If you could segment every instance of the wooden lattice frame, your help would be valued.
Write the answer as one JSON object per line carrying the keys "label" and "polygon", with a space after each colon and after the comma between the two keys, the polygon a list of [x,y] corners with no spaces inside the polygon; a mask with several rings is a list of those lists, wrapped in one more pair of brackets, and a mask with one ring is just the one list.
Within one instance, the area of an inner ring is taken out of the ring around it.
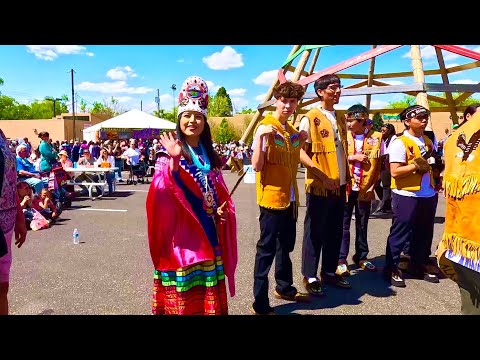
{"label": "wooden lattice frame", "polygon": [[[279,77],[274,80],[262,103],[257,107],[257,111],[249,125],[242,136],[241,141],[246,141],[265,111],[274,111],[273,88],[277,85],[280,79],[285,78],[288,72],[292,72],[291,80],[307,86],[323,75],[341,71],[365,61],[370,61],[369,74],[337,74],[340,78],[349,79],[356,79],[360,81],[342,89],[342,97],[351,96],[366,95],[366,107],[372,112],[395,113],[403,109],[371,109],[371,95],[376,94],[399,93],[416,96],[416,103],[426,107],[433,112],[450,111],[453,123],[458,124],[457,112],[464,110],[465,106],[458,105],[474,93],[480,93],[480,84],[450,84],[448,78],[449,74],[480,67],[480,53],[455,45],[434,45],[439,66],[438,69],[424,71],[419,45],[410,45],[413,71],[409,72],[374,74],[376,57],[405,45],[373,45],[372,49],[357,56],[318,72],[314,73],[315,68],[322,45],[294,45],[286,61],[279,70]],[[446,68],[441,49],[472,59],[476,61],[467,64]],[[314,92],[307,92],[302,99],[298,107],[293,122],[300,116],[308,111],[308,107],[318,102],[318,98]],[[380,80],[401,77],[414,77],[414,83],[409,85],[390,85]],[[443,83],[425,83],[425,75],[440,75]],[[429,108],[428,99],[446,105],[442,107]],[[441,98],[430,93],[439,93],[444,92],[447,98]],[[305,69],[314,49],[313,57],[308,70]],[[291,65],[299,57],[296,66]],[[452,93],[460,93],[454,99]],[[431,131],[431,122],[427,127]]]}

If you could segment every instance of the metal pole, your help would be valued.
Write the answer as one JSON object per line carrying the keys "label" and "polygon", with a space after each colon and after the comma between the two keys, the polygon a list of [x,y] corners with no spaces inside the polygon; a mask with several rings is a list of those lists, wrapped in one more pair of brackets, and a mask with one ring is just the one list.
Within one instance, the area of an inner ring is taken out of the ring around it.
{"label": "metal pole", "polygon": [[74,71],[75,70],[71,69],[71,75],[72,93],[72,105],[73,123],[73,139],[76,140],[76,130],[75,111],[75,102],[74,83]]}
{"label": "metal pole", "polygon": [[157,105],[157,116],[160,117],[160,102],[159,89],[157,89],[157,100],[158,98]]}

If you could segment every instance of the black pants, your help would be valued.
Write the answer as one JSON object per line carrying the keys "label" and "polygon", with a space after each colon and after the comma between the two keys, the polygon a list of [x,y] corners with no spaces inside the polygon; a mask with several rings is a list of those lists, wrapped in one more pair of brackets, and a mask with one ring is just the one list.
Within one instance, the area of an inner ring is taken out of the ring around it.
{"label": "black pants", "polygon": [[275,257],[275,271],[276,291],[282,294],[289,295],[294,294],[298,291],[293,285],[292,263],[290,257],[290,253],[294,250],[296,235],[296,220],[294,216],[296,208],[292,202],[286,210],[273,210],[261,207],[259,220],[260,226],[260,238],[257,243],[254,270],[254,282],[253,289],[254,301],[253,308],[260,313],[268,311],[269,307],[268,288],[268,274]]}
{"label": "black pants", "polygon": [[391,229],[387,240],[386,251],[386,270],[396,270],[398,266],[400,255],[406,243],[409,242],[410,246],[409,252],[411,257],[410,260],[413,265],[424,265],[428,258],[427,251],[427,246],[432,243],[434,227],[434,221],[436,206],[436,197],[422,198],[404,196],[392,193],[392,204],[393,216]]}
{"label": "black pants", "polygon": [[[425,253],[425,261],[428,261],[431,255],[431,250],[433,239],[433,235],[432,238],[427,239],[427,243],[424,245],[426,246]],[[407,241],[404,247],[402,252],[407,255],[411,256],[410,251],[410,241]],[[434,197],[435,197],[434,202],[435,202],[434,207],[434,214],[436,214],[436,211],[438,203],[438,193],[436,193]]]}
{"label": "black pants", "polygon": [[350,227],[353,210],[355,210],[355,253],[353,256],[354,263],[366,259],[369,251],[367,239],[368,226],[368,222],[370,214],[371,205],[371,201],[358,201],[358,191],[351,191],[344,211],[343,226],[343,237],[340,249],[339,259],[339,263],[345,263],[349,252],[350,244]]}
{"label": "black pants", "polygon": [[[375,189],[380,200],[381,200],[379,204],[375,210],[382,211],[390,211],[392,207],[391,202],[392,202],[391,179],[391,175],[390,170],[387,168],[383,170],[382,169],[380,179],[381,179],[379,187]],[[381,192],[381,196],[380,196],[378,192]]]}
{"label": "black pants", "polygon": [[304,277],[311,278],[317,277],[317,273],[320,259],[320,255],[322,252],[322,273],[334,273],[338,263],[340,249],[343,233],[343,221],[346,198],[346,186],[340,186],[340,195],[332,194],[326,197],[314,195],[309,193],[306,194],[306,203],[307,209],[304,224],[304,233],[302,253],[302,273]]}

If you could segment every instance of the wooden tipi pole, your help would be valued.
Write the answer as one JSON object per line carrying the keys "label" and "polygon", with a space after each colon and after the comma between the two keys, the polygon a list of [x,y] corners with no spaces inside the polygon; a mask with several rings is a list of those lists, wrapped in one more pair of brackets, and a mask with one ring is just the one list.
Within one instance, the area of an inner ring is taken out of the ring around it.
{"label": "wooden tipi pole", "polygon": [[[312,59],[312,63],[311,63],[309,71],[308,70],[308,75],[312,75],[315,69],[316,61],[317,63],[318,57],[321,49],[319,46],[316,50]],[[292,126],[295,125],[296,120],[298,116],[298,110],[300,110],[302,108],[303,100],[304,102],[303,98],[302,98],[299,103],[294,117],[292,122]],[[308,85],[310,84],[306,84],[306,89],[308,89]]]}
{"label": "wooden tipi pole", "polygon": [[[439,65],[443,82],[445,85],[449,84],[448,76],[447,73],[443,56],[441,49],[434,47],[435,49]],[[455,124],[458,124],[458,118],[456,110],[456,105],[451,92],[445,92],[446,97],[448,105],[451,115],[452,122]]]}
{"label": "wooden tipi pole", "polygon": [[[373,82],[373,78],[375,65],[375,57],[374,57],[370,60],[370,64],[367,82],[367,87],[372,87]],[[369,94],[367,95],[366,96],[366,107],[370,112],[371,99],[371,95]],[[376,45],[372,45],[372,49],[374,49],[378,46]]]}
{"label": "wooden tipi pole", "polygon": [[[245,131],[240,140],[240,141],[245,142],[246,140],[250,135],[254,129],[257,123],[263,114],[264,110],[265,109],[259,109],[255,114]],[[271,86],[269,90],[266,94],[262,103],[264,103],[270,100],[273,94],[273,89],[276,85],[278,81],[278,78],[275,78],[273,81]],[[287,60],[291,56],[299,49],[301,45],[294,45],[290,53],[287,58]],[[288,67],[288,63],[284,68],[283,72],[286,73]]]}
{"label": "wooden tipi pole", "polygon": [[[425,82],[425,77],[423,69],[423,63],[421,57],[420,45],[411,45],[411,54],[413,71],[414,81],[415,83],[424,84]],[[428,99],[427,95],[425,91],[418,93],[416,97],[416,103],[429,109]],[[427,125],[425,130],[432,131],[431,117],[430,117]]]}

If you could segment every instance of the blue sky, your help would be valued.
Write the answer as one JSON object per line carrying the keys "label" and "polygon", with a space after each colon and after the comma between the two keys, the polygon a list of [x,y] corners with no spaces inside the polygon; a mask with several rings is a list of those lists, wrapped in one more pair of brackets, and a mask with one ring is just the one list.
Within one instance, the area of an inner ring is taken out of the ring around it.
{"label": "blue sky", "polygon": [[[47,96],[60,97],[65,94],[71,98],[71,77],[70,70],[74,69],[74,83],[78,101],[83,99],[89,108],[96,101],[103,103],[108,101],[112,96],[119,101],[119,106],[121,110],[139,109],[142,101],[142,109],[149,113],[157,109],[155,98],[159,88],[160,96],[160,107],[170,110],[173,104],[172,84],[177,84],[175,99],[184,79],[191,75],[198,75],[207,81],[212,97],[221,85],[226,88],[237,111],[245,107],[256,108],[262,101],[279,69],[292,49],[291,45],[62,45],[0,45],[0,76],[5,82],[0,91],[22,103],[29,103],[36,99],[41,100]],[[353,57],[371,49],[371,45],[334,45],[322,49],[315,68],[318,71]],[[401,47],[376,58],[375,73],[387,73],[412,70],[409,45]],[[480,69],[473,69],[449,75],[449,82],[471,84],[480,83]],[[424,70],[438,68],[434,47],[421,45]],[[403,98],[403,93],[372,96],[372,109]],[[473,60],[443,51],[447,67],[472,62]],[[365,103],[365,97],[345,97],[341,98],[338,108],[345,108],[355,103]],[[368,73],[369,61],[347,69],[344,73]],[[409,77],[385,81],[393,85],[413,83],[413,79]],[[441,83],[440,76],[426,77],[426,82]],[[461,45],[476,51],[480,51],[479,45]],[[342,85],[349,86],[354,81],[344,80]],[[314,91],[311,84],[307,91]],[[76,104],[76,112],[81,111]]]}

